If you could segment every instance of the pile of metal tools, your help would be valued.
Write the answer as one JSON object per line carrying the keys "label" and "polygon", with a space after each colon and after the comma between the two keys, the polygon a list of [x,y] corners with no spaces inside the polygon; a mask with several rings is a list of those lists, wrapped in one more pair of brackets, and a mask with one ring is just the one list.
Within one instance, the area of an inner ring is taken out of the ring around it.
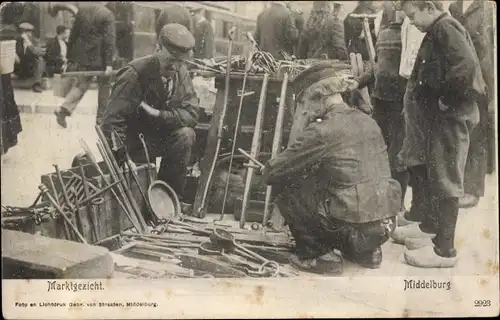
{"label": "pile of metal tools", "polygon": [[123,247],[115,252],[125,256],[140,259],[145,259],[165,263],[165,268],[171,271],[170,277],[202,276],[217,277],[288,277],[298,275],[297,271],[287,266],[288,259],[293,243],[289,236],[283,233],[267,234],[257,233],[225,226],[210,224],[201,220],[190,223],[194,219],[186,217],[183,221],[179,220],[170,220],[158,225],[148,234],[144,234],[128,231],[122,233]]}

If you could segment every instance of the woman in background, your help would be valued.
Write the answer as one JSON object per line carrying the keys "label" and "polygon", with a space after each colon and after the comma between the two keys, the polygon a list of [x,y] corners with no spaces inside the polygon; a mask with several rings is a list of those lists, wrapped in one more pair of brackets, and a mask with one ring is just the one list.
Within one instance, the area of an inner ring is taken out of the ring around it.
{"label": "woman in background", "polygon": [[[1,78],[0,82],[1,88],[0,102],[1,110],[1,155],[3,155],[11,148],[17,145],[17,136],[22,131],[22,127],[18,107],[14,99],[14,93],[11,81],[11,73],[7,74],[1,74]],[[23,14],[24,7],[23,4],[12,2],[3,7],[2,11],[0,13],[0,41],[14,40],[15,41],[19,35],[17,27],[15,25],[16,19],[20,18]]]}

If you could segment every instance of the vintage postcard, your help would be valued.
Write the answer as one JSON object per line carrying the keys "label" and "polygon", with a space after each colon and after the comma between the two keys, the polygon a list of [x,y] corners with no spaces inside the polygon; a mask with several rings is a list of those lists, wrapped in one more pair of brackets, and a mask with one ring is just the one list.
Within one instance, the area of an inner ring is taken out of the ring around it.
{"label": "vintage postcard", "polygon": [[1,2],[0,7],[2,311],[6,319],[300,318],[429,317],[494,317],[500,314],[497,124],[497,57],[496,1],[313,1]]}

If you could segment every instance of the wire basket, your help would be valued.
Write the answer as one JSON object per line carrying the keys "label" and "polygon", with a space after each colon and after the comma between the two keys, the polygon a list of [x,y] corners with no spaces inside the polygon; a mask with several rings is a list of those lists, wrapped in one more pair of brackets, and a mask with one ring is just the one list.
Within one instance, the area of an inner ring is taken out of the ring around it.
{"label": "wire basket", "polygon": [[0,41],[0,74],[9,74],[13,72],[14,71],[15,57],[15,49],[16,41],[14,40],[10,40],[6,41]]}

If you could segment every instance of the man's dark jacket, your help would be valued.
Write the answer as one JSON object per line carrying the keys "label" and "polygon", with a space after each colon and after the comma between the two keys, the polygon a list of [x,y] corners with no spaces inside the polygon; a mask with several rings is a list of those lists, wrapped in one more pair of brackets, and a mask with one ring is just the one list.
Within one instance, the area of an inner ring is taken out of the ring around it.
{"label": "man's dark jacket", "polygon": [[494,20],[494,6],[489,1],[475,0],[470,6],[464,14],[462,2],[455,2],[451,4],[449,8],[450,14],[462,24],[469,33],[481,65],[482,72],[491,95],[494,88]]}
{"label": "man's dark jacket", "polygon": [[210,59],[214,57],[215,51],[215,38],[213,29],[210,21],[205,19],[197,24],[194,31],[195,44],[194,53],[194,58],[205,59]]}
{"label": "man's dark jacket", "polygon": [[76,16],[72,27],[68,44],[68,61],[75,62],[81,66],[102,70],[107,66],[112,66],[114,60],[116,35],[115,28],[115,20],[112,12],[103,5],[98,3],[82,2],[78,7],[78,12]]}
{"label": "man's dark jacket", "polygon": [[60,45],[59,40],[56,35],[56,37],[50,39],[47,43],[47,49],[44,59],[45,57],[47,71],[51,74],[56,73],[61,73],[64,62],[61,56],[61,49]]}
{"label": "man's dark jacket", "polygon": [[258,16],[255,35],[255,39],[261,50],[271,53],[275,59],[284,59],[280,51],[282,50],[289,54],[293,54],[295,44],[299,36],[295,23],[295,18],[292,12],[286,6],[278,4],[273,4],[271,7],[267,8]]}
{"label": "man's dark jacket", "polygon": [[342,22],[337,18],[333,16],[328,16],[324,29],[319,32],[315,32],[315,37],[310,36],[308,31],[306,29],[302,34],[298,51],[298,57],[304,59],[318,59],[323,54],[327,55],[328,59],[337,60],[348,60],[348,56],[345,44],[344,33]]}
{"label": "man's dark jacket", "polygon": [[192,29],[192,18],[189,10],[182,6],[177,4],[169,4],[166,8],[162,10],[157,20],[155,25],[155,29],[157,37],[159,36],[161,30],[165,25],[173,23],[177,23],[182,25],[187,28],[191,33]]}
{"label": "man's dark jacket", "polygon": [[[184,63],[178,61],[168,64],[173,68],[169,71],[161,70],[160,59],[167,59],[158,54],[153,54],[133,61],[118,72],[103,119],[103,131],[109,137],[111,130],[114,129],[122,140],[131,143],[138,143],[138,133],[160,137],[167,136],[169,132],[173,132],[183,127],[195,127],[198,119],[199,101],[193,86],[192,80]],[[160,110],[160,117],[155,118],[147,113],[139,106],[142,100],[154,108]],[[169,99],[166,95],[165,84],[166,78],[175,79],[173,93]]]}
{"label": "man's dark jacket", "polygon": [[333,106],[330,112],[325,115],[322,122],[313,122],[302,132],[289,147],[267,163],[263,174],[266,182],[276,188],[298,188],[307,181],[314,180],[318,194],[303,195],[317,200],[318,207],[323,207],[327,216],[353,223],[362,223],[380,220],[395,216],[400,208],[401,192],[399,185],[391,176],[385,142],[377,123],[369,116],[360,111],[343,104]]}

